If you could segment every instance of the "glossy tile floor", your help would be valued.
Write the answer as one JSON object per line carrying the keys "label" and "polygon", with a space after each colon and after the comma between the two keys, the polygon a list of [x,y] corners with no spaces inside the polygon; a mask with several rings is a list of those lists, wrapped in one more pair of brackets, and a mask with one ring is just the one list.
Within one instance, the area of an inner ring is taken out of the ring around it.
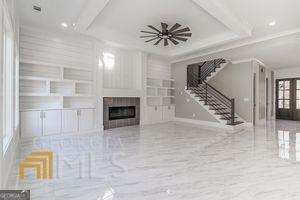
{"label": "glossy tile floor", "polygon": [[[232,133],[216,129],[194,127],[186,124],[170,123],[141,127],[131,127],[109,130],[102,136],[98,134],[93,134],[77,136],[63,136],[39,139],[32,141],[22,141],[19,156],[9,182],[9,189],[31,189],[32,200],[67,200],[71,199],[92,200],[210,200],[300,200],[300,123],[285,121],[269,122],[267,127],[259,127]],[[28,170],[24,181],[18,181],[18,164],[33,150],[49,150],[55,152],[55,179],[46,181],[35,180],[32,172]]]}

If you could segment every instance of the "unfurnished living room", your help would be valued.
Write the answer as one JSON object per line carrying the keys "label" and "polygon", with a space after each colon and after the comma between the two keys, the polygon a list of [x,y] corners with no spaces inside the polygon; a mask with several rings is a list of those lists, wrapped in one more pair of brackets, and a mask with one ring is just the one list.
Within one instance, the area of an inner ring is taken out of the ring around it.
{"label": "unfurnished living room", "polygon": [[300,0],[0,0],[0,200],[184,200],[300,200]]}

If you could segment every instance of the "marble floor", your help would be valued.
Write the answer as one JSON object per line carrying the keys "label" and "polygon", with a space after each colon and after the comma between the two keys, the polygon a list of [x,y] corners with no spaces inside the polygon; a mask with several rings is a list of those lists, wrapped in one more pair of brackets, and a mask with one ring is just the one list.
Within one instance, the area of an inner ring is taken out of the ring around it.
{"label": "marble floor", "polygon": [[[141,127],[130,127],[108,130],[102,135],[96,133],[76,136],[56,136],[28,141],[22,141],[20,145],[20,151],[7,187],[11,189],[30,189],[32,200],[152,200],[276,200],[300,200],[300,123],[288,121],[273,121],[264,126],[233,132],[202,127],[194,127],[190,125],[172,122]],[[33,172],[28,171],[24,181],[18,180],[18,166],[25,156],[36,150],[46,150],[55,152],[55,178],[51,180],[35,180]]]}

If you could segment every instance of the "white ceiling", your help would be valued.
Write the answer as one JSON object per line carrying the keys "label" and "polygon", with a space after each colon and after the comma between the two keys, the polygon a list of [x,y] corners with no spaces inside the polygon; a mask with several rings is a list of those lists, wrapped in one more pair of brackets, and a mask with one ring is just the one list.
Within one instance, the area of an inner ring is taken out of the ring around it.
{"label": "white ceiling", "polygon": [[[63,22],[68,23],[71,27],[71,24],[76,22],[80,13],[85,5],[87,0],[17,0],[18,12],[20,17],[20,21],[21,25],[31,26],[57,30],[61,30],[60,24]],[[33,5],[41,6],[43,12],[39,13],[33,10]]]}
{"label": "white ceiling", "polygon": [[209,60],[217,58],[224,58],[233,62],[237,62],[246,61],[250,60],[257,59],[268,66],[268,67],[273,69],[284,68],[291,68],[300,67],[300,32],[272,39],[246,45],[238,47],[220,51],[213,53],[213,51],[205,53],[206,55],[202,54],[202,56],[196,55],[192,56],[193,57],[202,60]]}
{"label": "white ceiling", "polygon": [[[231,31],[212,17],[192,1],[184,0],[125,0],[111,0],[93,23],[91,28],[96,27],[104,27],[122,34],[131,36],[137,40],[146,41],[139,38],[140,36],[145,34],[140,33],[141,30],[151,30],[146,25],[152,25],[157,28],[161,29],[160,21],[169,24],[170,27],[176,23],[180,23],[183,27],[189,26],[194,36],[185,43],[180,43],[176,48],[203,40],[220,35],[226,34]],[[174,44],[167,47],[170,48],[175,48]],[[163,43],[157,47],[164,48]],[[152,45],[149,43],[145,45]]]}
{"label": "white ceiling", "polygon": [[[57,30],[62,30],[61,23],[65,22],[69,24],[76,23],[78,32],[96,37],[104,41],[139,49],[150,52],[171,57],[175,60],[210,54],[214,56],[215,52],[222,52],[228,59],[243,59],[255,57],[275,67],[292,67],[299,66],[300,61],[296,55],[300,54],[298,34],[300,30],[300,0],[294,0],[172,0],[51,0],[17,0],[21,24],[31,26]],[[160,22],[166,22],[171,26],[177,22],[192,29],[193,36],[186,42],[176,46],[171,45],[166,48],[162,46],[154,46],[150,43],[146,43],[140,37],[140,30],[147,30],[146,25],[160,26]],[[34,4],[42,7],[42,13],[38,14],[31,9]],[[276,21],[276,26],[271,27],[267,24],[271,21]],[[74,31],[73,27],[64,30]]]}
{"label": "white ceiling", "polygon": [[[253,26],[253,36],[255,37],[260,36],[277,33],[296,28],[296,27],[300,27],[300,0],[218,0],[227,3],[225,4],[235,15],[239,16],[245,20]],[[276,26],[270,28],[268,24],[272,21],[276,21]]]}

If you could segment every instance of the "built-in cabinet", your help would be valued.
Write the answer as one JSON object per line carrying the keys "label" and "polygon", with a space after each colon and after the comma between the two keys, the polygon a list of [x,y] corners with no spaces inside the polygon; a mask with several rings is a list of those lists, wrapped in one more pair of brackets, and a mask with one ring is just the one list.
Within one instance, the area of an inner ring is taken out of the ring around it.
{"label": "built-in cabinet", "polygon": [[175,104],[174,100],[175,96],[175,83],[173,79],[162,79],[158,78],[148,77],[147,80],[147,122],[149,123],[164,122],[173,120],[175,115]]}
{"label": "built-in cabinet", "polygon": [[94,130],[95,126],[95,109],[65,109],[61,110],[50,110],[28,111],[21,111],[21,134],[23,138],[44,136],[55,135],[65,133],[72,133],[88,131]]}
{"label": "built-in cabinet", "polygon": [[175,115],[175,105],[170,105],[168,106],[147,106],[147,122],[151,123],[160,122],[164,122],[173,120]]}

